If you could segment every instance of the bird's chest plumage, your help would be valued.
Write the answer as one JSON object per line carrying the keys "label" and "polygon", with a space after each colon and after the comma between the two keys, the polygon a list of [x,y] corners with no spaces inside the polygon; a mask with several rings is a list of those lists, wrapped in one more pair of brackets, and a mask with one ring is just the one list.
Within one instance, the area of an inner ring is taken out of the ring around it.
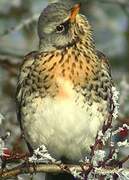
{"label": "bird's chest plumage", "polygon": [[72,82],[63,78],[57,78],[57,84],[59,89],[57,95],[54,97],[47,96],[43,97],[32,98],[32,101],[29,103],[22,109],[23,113],[24,124],[25,132],[29,140],[35,148],[40,145],[45,144],[49,151],[54,157],[59,158],[63,155],[69,159],[77,160],[82,158],[87,151],[89,150],[90,146],[94,141],[97,132],[107,115],[107,105],[106,101],[94,102],[91,105],[85,98],[84,94],[85,89],[75,88]]}
{"label": "bird's chest plumage", "polygon": [[[48,38],[49,46],[47,47],[46,41],[43,41],[44,48],[40,47],[40,52],[31,53],[26,57],[21,70],[17,91],[17,99],[19,106],[21,124],[28,142],[35,148],[36,148],[43,144],[46,146],[50,154],[56,158],[60,158],[63,156],[69,159],[78,160],[82,158],[90,148],[90,145],[93,144],[97,132],[102,125],[104,120],[107,120],[110,108],[108,105],[111,98],[111,79],[108,66],[103,57],[100,59],[92,41],[90,27],[88,23],[85,19],[78,15],[74,26],[70,26],[71,30],[71,35],[67,36],[69,39],[68,43],[66,38],[63,38],[63,43],[57,37],[57,41],[51,44],[52,38]],[[42,45],[42,41],[41,39],[40,45]],[[49,33],[45,34],[49,36]],[[44,38],[47,40],[47,37]],[[63,37],[65,37],[64,33]]]}
{"label": "bird's chest plumage", "polygon": [[43,55],[43,61],[42,59],[42,55],[39,54],[36,60],[31,66],[31,69],[28,74],[23,83],[23,87],[19,93],[19,97],[21,93],[23,98],[22,97],[21,113],[21,117],[24,130],[26,137],[35,149],[36,148],[44,143],[52,155],[57,158],[64,156],[69,159],[77,160],[82,158],[90,148],[90,145],[94,143],[94,140],[98,130],[102,126],[102,122],[107,119],[108,113],[108,98],[110,82],[109,81],[108,73],[101,71],[98,67],[99,63],[96,63],[95,58],[97,56],[92,56],[91,62],[89,57],[85,53],[81,51],[75,51],[74,54],[71,48],[66,52],[55,52],[54,55]]}

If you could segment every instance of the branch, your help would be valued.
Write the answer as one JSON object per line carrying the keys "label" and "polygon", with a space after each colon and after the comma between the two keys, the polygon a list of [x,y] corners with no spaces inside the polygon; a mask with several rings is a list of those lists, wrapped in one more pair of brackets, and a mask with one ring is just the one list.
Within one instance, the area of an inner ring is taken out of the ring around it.
{"label": "branch", "polygon": [[[29,167],[25,167],[25,164],[23,164],[21,165],[16,167],[9,170],[3,170],[5,171],[0,170],[0,178],[7,179],[9,179],[17,176],[23,174],[43,173],[72,173],[72,169],[74,169],[74,171],[82,173],[87,173],[91,167],[91,165],[89,164],[80,165],[68,164],[63,164],[63,167],[57,164],[37,164],[34,168],[34,164],[29,164]],[[97,174],[102,175],[109,175],[107,174],[114,175],[114,174],[119,175],[121,173],[129,173],[129,168],[124,169],[120,168],[116,168],[109,166],[111,167],[99,168],[94,168],[94,170]]]}
{"label": "branch", "polygon": [[[76,165],[64,164],[63,166],[66,168],[62,168],[60,165],[56,164],[41,164],[35,165],[35,166],[34,168],[34,164],[29,164],[29,167],[25,167],[24,164],[19,166],[18,166],[9,170],[4,170],[3,173],[1,169],[0,173],[0,177],[3,178],[9,179],[10,178],[15,177],[20,174],[35,173],[35,169],[38,174],[39,172],[46,173],[62,173],[62,172],[66,173],[70,173],[70,169],[73,168],[77,171],[81,172],[83,171],[81,167],[82,166]],[[89,170],[89,165],[85,166],[84,165],[85,171]]]}

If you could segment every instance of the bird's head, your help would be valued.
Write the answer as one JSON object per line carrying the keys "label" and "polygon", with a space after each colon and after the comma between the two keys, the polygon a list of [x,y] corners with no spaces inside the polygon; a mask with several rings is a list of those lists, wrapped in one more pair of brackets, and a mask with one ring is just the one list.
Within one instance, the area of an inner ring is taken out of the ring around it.
{"label": "bird's head", "polygon": [[81,4],[77,4],[72,7],[73,8],[69,7],[69,8],[63,4],[59,3],[53,3],[49,5],[44,9],[39,18],[38,25],[38,33],[40,41],[40,45],[39,47],[40,51],[52,51],[56,49],[60,49],[65,47],[67,46],[71,46],[79,40],[82,36],[82,34],[85,39],[84,34],[88,33],[86,34],[90,33],[90,27],[87,20],[81,15],[79,15],[80,5]]}

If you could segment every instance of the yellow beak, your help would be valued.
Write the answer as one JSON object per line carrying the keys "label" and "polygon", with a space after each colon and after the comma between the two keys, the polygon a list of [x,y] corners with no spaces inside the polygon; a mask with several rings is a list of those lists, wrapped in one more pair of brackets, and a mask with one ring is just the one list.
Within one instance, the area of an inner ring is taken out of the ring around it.
{"label": "yellow beak", "polygon": [[75,4],[75,6],[71,9],[71,13],[69,18],[71,22],[74,22],[76,18],[76,15],[79,13],[80,9],[80,4]]}

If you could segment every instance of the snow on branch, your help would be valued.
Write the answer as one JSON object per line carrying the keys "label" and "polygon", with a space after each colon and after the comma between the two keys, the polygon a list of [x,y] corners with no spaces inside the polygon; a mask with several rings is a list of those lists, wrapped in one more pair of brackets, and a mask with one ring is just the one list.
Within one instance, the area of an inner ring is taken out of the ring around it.
{"label": "snow on branch", "polygon": [[41,146],[35,150],[34,151],[33,156],[29,158],[29,162],[34,162],[35,164],[38,160],[38,164],[39,162],[44,163],[55,163],[56,161],[56,159],[52,158],[50,154],[48,152],[47,148],[43,145]]}

